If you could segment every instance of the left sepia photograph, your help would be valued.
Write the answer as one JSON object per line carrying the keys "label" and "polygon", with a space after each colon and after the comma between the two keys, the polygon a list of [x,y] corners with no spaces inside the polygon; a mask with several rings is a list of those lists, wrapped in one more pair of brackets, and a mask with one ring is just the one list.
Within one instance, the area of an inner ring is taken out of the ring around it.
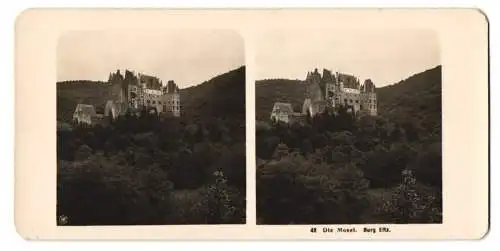
{"label": "left sepia photograph", "polygon": [[230,30],[84,30],[64,33],[58,40],[57,53],[57,160],[57,225],[89,226],[104,225],[162,225],[213,224],[246,224],[245,56],[243,39],[238,32]]}

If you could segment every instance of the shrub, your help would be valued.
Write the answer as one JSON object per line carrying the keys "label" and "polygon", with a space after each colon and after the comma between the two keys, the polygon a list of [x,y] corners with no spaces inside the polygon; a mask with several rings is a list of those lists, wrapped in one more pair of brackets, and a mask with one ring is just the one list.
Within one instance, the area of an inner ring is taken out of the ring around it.
{"label": "shrub", "polygon": [[92,149],[87,145],[81,145],[77,150],[75,153],[75,155],[74,159],[77,161],[82,161],[88,159],[92,154]]}
{"label": "shrub", "polygon": [[409,146],[402,144],[397,144],[387,151],[382,148],[370,152],[366,154],[366,159],[361,167],[366,177],[370,182],[373,188],[385,188],[394,186],[399,183],[401,171],[407,167],[415,155],[415,151]]}
{"label": "shrub", "polygon": [[171,206],[168,199],[172,184],[161,170],[153,165],[146,169],[138,170],[130,166],[114,163],[99,155],[94,155],[85,160],[73,162],[62,162],[58,168],[57,205],[57,215],[66,219],[63,223],[70,225],[122,225],[157,224],[166,223],[165,216]]}
{"label": "shrub", "polygon": [[442,223],[442,202],[441,193],[435,189],[431,189],[417,182],[413,174],[410,170],[404,170],[402,173],[402,179],[401,183],[394,191],[390,200],[386,201],[380,211],[381,217],[387,222],[404,223],[402,224],[415,223]]}
{"label": "shrub", "polygon": [[307,159],[298,155],[283,157],[280,161],[270,162],[257,169],[257,207],[258,217],[263,224],[349,224],[359,223],[362,215],[368,204],[366,193],[369,183],[363,176],[362,172],[353,166],[335,166],[322,163],[316,163],[311,159]]}
{"label": "shrub", "polygon": [[218,170],[213,173],[214,181],[204,189],[202,191],[202,198],[196,205],[199,211],[204,217],[204,224],[240,224],[245,222],[245,205],[244,201],[239,193],[239,191],[227,185],[227,179],[222,170]]}
{"label": "shrub", "polygon": [[256,153],[257,157],[267,160],[271,158],[276,148],[280,142],[280,138],[275,136],[267,138],[261,137],[257,137],[256,140]]}

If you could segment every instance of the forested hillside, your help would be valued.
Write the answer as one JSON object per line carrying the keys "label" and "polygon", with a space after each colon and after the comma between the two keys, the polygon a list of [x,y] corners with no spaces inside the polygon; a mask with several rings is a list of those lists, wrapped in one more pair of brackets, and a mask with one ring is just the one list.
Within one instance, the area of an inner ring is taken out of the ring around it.
{"label": "forested hillside", "polygon": [[[223,119],[225,118],[236,118],[245,119],[245,96],[241,97],[241,93],[245,93],[245,66],[239,68],[217,76],[198,85],[187,88],[180,89],[182,113],[183,116],[191,119],[199,119],[215,117]],[[66,122],[70,122],[75,108],[78,103],[93,104],[98,110],[103,110],[105,103],[111,96],[111,88],[107,82],[79,80],[77,81],[57,82],[57,110],[58,120]]]}
{"label": "forested hillside", "polygon": [[[243,224],[246,218],[246,191],[245,90],[245,73],[242,67],[185,90],[181,90],[181,105],[185,102],[185,111],[180,118],[151,115],[144,111],[140,117],[125,115],[104,126],[59,126],[57,133],[58,179],[57,188],[57,213],[59,225],[145,225],[184,224]],[[104,83],[86,83],[72,87],[59,87],[60,99],[75,103],[83,97],[88,98],[88,103],[97,104],[107,93]]]}
{"label": "forested hillside", "polygon": [[377,89],[377,95],[379,104],[378,109],[380,115],[393,121],[399,123],[412,123],[417,129],[438,135],[441,133],[441,105],[442,101],[441,96],[442,92],[441,77],[441,66],[436,67],[414,75],[395,84]]}
{"label": "forested hillside", "polygon": [[301,84],[301,80],[273,79],[265,80],[256,81],[256,86],[255,91],[256,95],[255,99],[256,107],[256,120],[265,120],[269,119],[269,116],[275,102],[287,102],[291,103],[295,111],[301,112],[304,99],[304,94],[306,90],[305,86]]}
{"label": "forested hillside", "polygon": [[[420,127],[433,131],[440,127],[441,115],[441,66],[436,67],[414,75],[397,83],[388,86],[377,88],[378,108],[378,115],[390,118],[396,122],[411,122]],[[275,79],[256,81],[256,120],[267,120],[274,103],[274,102],[291,102],[296,111],[300,111],[304,100],[305,87],[300,80]]]}
{"label": "forested hillside", "polygon": [[56,94],[57,96],[57,121],[71,122],[74,111],[78,103],[93,104],[96,108],[99,111],[104,109],[105,102],[109,99],[111,92],[111,87],[107,82],[83,80],[76,81],[68,81],[58,82],[56,86],[57,90]]}
{"label": "forested hillside", "polygon": [[245,67],[240,67],[240,68],[233,70],[215,77],[198,85],[183,89],[180,90],[182,110],[184,111],[181,113],[189,118],[204,118],[215,117],[223,119],[224,118],[236,118],[245,119],[245,96],[241,97],[241,93],[245,93]]}
{"label": "forested hillside", "polygon": [[[327,111],[309,120],[304,124],[276,124],[268,122],[267,117],[272,108],[268,107],[275,97],[271,92],[282,88],[284,80],[267,85],[260,84],[255,85],[263,103],[256,105],[262,119],[256,123],[257,203],[258,224],[351,224],[384,223],[442,223],[442,166],[441,119],[441,67],[436,68],[415,75],[394,85],[378,89],[379,116],[354,118],[341,107],[336,115]],[[294,91],[288,90],[290,100],[299,100],[299,84],[290,82]]]}

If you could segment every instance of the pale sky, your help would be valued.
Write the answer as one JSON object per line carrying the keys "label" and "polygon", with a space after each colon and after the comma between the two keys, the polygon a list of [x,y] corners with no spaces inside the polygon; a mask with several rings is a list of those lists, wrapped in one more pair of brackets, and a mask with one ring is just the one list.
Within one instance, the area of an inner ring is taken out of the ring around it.
{"label": "pale sky", "polygon": [[361,83],[367,78],[371,78],[377,87],[393,84],[412,75],[434,67],[440,64],[439,53],[439,43],[433,31],[423,30],[354,30],[320,29],[316,30],[313,28],[309,30],[277,30],[260,35],[256,45],[256,79],[280,78],[295,79],[305,79],[307,72],[317,68],[322,72],[322,68],[354,75],[360,78]]}
{"label": "pale sky", "polygon": [[110,72],[115,72],[119,68],[121,72],[127,69],[159,77],[165,85],[168,80],[173,80],[182,88],[199,84],[211,78],[239,67],[245,65],[244,42],[241,36],[237,32],[222,30],[180,30],[176,31],[162,30],[145,31],[141,30],[108,30],[104,31],[75,31],[64,34],[59,40],[57,60],[57,81],[72,80],[98,80],[107,81]]}

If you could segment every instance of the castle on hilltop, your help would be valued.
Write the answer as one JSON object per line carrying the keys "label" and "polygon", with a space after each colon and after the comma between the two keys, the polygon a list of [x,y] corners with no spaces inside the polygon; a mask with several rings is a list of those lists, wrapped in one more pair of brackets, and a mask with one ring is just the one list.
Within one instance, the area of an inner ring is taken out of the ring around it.
{"label": "castle on hilltop", "polygon": [[308,116],[313,117],[318,114],[322,113],[326,110],[331,110],[335,112],[336,108],[343,107],[349,112],[357,116],[362,115],[377,116],[377,98],[375,85],[370,79],[366,79],[363,84],[360,84],[360,80],[356,77],[352,75],[337,72],[333,73],[327,69],[323,69],[323,74],[319,73],[318,68],[313,71],[308,73],[303,84],[307,86],[301,113],[294,112],[291,108],[291,104],[288,103],[276,102],[271,113],[271,120],[288,123],[300,120],[300,117]]}
{"label": "castle on hilltop", "polygon": [[113,99],[106,104],[105,112],[110,109],[114,109],[113,114],[122,114],[128,111],[137,111],[143,108],[153,109],[158,113],[164,113],[179,117],[181,110],[179,88],[173,80],[169,80],[165,86],[159,78],[139,73],[136,75],[130,71],[126,71],[123,78],[119,70],[116,71],[118,72],[110,74],[108,81],[111,85]]}
{"label": "castle on hilltop", "polygon": [[333,75],[331,71],[324,69],[322,76],[316,68],[313,72],[308,72],[304,83],[306,86],[306,94],[303,106],[303,114],[311,116],[321,113],[328,108],[334,108],[342,106],[346,107],[349,111],[357,115],[363,114],[373,116],[377,116],[377,103],[376,88],[374,84],[370,79],[366,79],[363,84],[360,84],[360,80],[356,77],[352,75],[337,72]]}
{"label": "castle on hilltop", "polygon": [[98,122],[98,118],[109,117],[115,118],[128,112],[134,114],[138,114],[141,110],[146,109],[157,114],[164,114],[179,117],[181,113],[181,109],[179,89],[176,83],[171,79],[164,85],[160,79],[156,77],[139,73],[135,75],[133,72],[126,70],[123,76],[118,69],[115,73],[110,73],[108,80],[110,88],[110,94],[104,108],[104,114],[100,115],[95,113],[94,105],[84,104],[78,104],[73,115],[73,120],[79,123],[94,124]]}

